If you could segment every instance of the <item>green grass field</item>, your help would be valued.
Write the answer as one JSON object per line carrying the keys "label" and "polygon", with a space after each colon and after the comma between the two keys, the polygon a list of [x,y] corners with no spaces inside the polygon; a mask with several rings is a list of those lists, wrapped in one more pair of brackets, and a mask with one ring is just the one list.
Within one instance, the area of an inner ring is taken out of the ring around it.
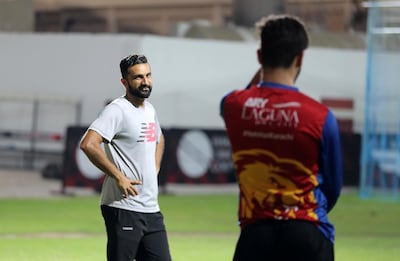
{"label": "green grass field", "polygon": [[[42,261],[105,260],[105,244],[106,240],[103,223],[98,205],[99,197],[66,197],[64,198],[38,199],[0,199],[0,260],[12,261],[17,260]],[[160,202],[169,234],[171,252],[175,261],[222,261],[231,259],[239,231],[236,221],[236,211],[237,195],[187,195],[183,196],[161,195]],[[336,260],[341,261],[399,260],[400,232],[400,204],[393,202],[385,202],[377,200],[361,200],[354,194],[344,194],[339,201],[337,206],[330,215],[331,220],[336,224],[337,232],[335,250]]]}

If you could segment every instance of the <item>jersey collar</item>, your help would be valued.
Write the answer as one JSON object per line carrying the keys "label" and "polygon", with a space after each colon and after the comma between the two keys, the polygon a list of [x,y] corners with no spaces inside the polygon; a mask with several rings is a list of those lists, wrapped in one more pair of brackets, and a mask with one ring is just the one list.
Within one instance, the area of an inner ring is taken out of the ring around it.
{"label": "jersey collar", "polygon": [[285,89],[295,91],[299,91],[299,89],[297,87],[281,84],[273,82],[272,82],[263,81],[257,84],[258,87],[269,87]]}

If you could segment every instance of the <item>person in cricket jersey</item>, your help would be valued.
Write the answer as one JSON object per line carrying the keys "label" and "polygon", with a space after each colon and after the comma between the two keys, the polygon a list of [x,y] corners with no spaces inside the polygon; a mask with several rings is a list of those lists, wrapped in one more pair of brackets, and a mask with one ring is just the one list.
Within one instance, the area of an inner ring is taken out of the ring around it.
{"label": "person in cricket jersey", "polygon": [[126,90],[125,95],[117,98],[109,103],[89,127],[81,142],[80,147],[94,164],[106,174],[101,193],[101,209],[107,232],[107,260],[113,261],[170,261],[171,259],[164,221],[158,202],[158,185],[157,176],[159,171],[164,148],[164,139],[154,106],[146,100],[150,96],[152,89],[152,79],[150,66],[145,56],[134,54],[122,59],[120,63],[120,68],[122,76],[121,81]]}
{"label": "person in cricket jersey", "polygon": [[301,69],[305,50],[308,46],[309,40],[305,26],[299,18],[287,15],[272,15],[260,20],[257,24],[260,34],[261,46],[257,53],[261,68],[255,75],[249,85],[245,89],[232,91],[221,99],[220,112],[225,124],[228,137],[230,141],[240,191],[238,213],[241,232],[237,242],[233,260],[238,261],[277,260],[334,261],[334,227],[328,218],[328,214],[335,205],[340,195],[342,184],[342,161],[340,137],[337,121],[331,111],[322,104],[299,91],[294,85]]}

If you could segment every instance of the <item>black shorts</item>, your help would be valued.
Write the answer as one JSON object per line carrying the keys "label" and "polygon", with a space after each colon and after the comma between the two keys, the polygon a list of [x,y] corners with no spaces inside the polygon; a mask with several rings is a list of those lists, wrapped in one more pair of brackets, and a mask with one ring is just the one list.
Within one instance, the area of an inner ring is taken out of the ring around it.
{"label": "black shorts", "polygon": [[141,213],[102,205],[101,209],[107,232],[107,260],[110,261],[170,261],[171,259],[166,231],[163,216],[160,212],[154,213]]}
{"label": "black shorts", "polygon": [[248,225],[242,230],[236,246],[233,261],[273,261],[277,260],[282,261],[334,261],[334,247],[332,242],[327,238],[323,234],[313,223],[305,221],[289,220],[291,221],[273,220],[267,220]]}

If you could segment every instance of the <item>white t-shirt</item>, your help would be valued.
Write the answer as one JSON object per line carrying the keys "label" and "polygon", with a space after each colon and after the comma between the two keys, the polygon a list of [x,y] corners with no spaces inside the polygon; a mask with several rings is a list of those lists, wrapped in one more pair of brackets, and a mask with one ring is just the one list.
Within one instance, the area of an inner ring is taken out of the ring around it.
{"label": "white t-shirt", "polygon": [[105,152],[109,159],[130,179],[142,180],[142,185],[135,185],[139,193],[137,196],[130,196],[124,198],[114,179],[106,176],[102,189],[101,196],[101,204],[134,211],[146,213],[154,213],[160,210],[158,202],[158,183],[156,169],[155,156],[156,144],[159,140],[161,135],[161,128],[154,107],[149,102],[145,101],[144,107],[136,107],[123,97],[119,97],[106,106],[97,119],[90,125],[89,129],[93,130],[100,134],[104,140],[104,146]]}

